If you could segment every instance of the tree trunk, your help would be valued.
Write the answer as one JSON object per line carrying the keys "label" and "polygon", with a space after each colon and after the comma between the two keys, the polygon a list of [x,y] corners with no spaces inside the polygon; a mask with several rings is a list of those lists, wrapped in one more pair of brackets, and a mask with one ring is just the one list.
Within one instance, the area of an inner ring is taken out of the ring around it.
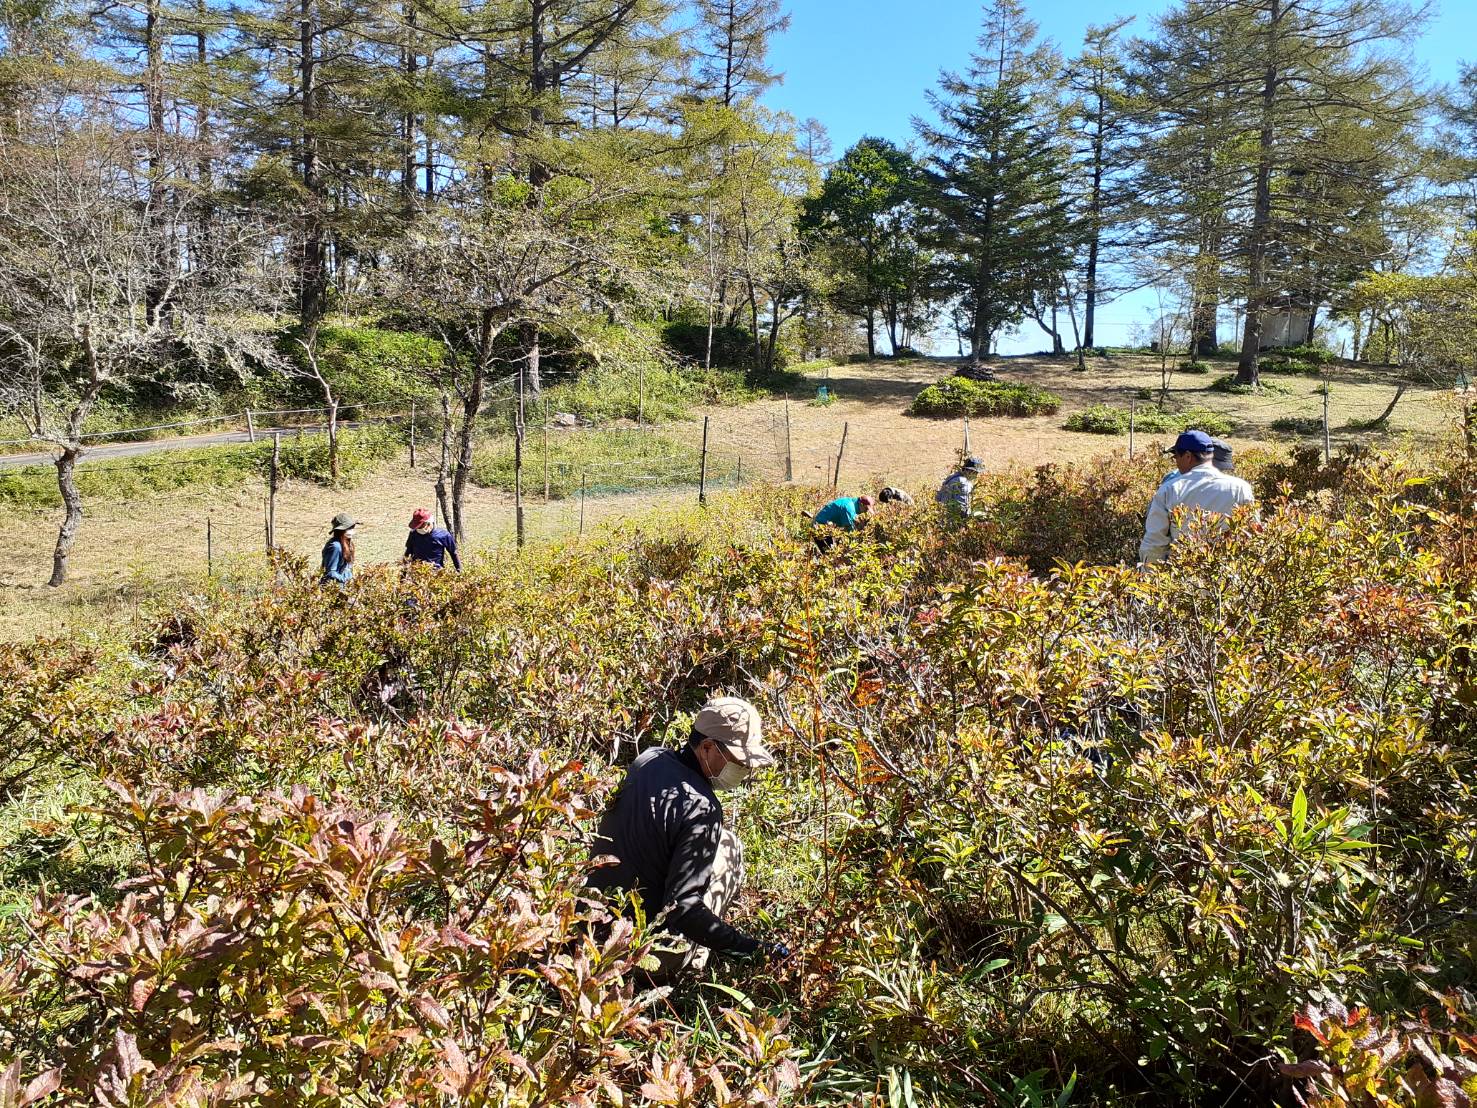
{"label": "tree trunk", "polygon": [[1398,385],[1395,393],[1388,405],[1379,416],[1367,426],[1372,427],[1383,427],[1388,421],[1398,403],[1405,393],[1408,386],[1403,383]]}
{"label": "tree trunk", "polygon": [[763,356],[758,321],[758,303],[756,289],[752,280],[747,280],[747,288],[750,313],[750,322],[754,357],[757,362],[762,362]]}
{"label": "tree trunk", "polygon": [[875,326],[874,313],[872,308],[869,304],[866,311],[866,327],[867,349],[868,358],[871,359],[875,358]]}
{"label": "tree trunk", "polygon": [[[401,183],[402,203],[407,213],[413,210],[418,190],[416,178],[417,132],[417,120],[413,109],[406,111],[402,117],[402,154]],[[418,79],[418,56],[416,50],[416,6],[407,0],[402,5],[402,18],[404,27],[405,41],[402,51],[402,69],[407,85],[407,91],[412,98],[417,91]]]}
{"label": "tree trunk", "polygon": [[779,301],[772,301],[772,316],[770,321],[764,365],[766,373],[772,372],[775,365],[778,336],[781,324]]}
{"label": "tree trunk", "polygon": [[328,416],[327,428],[329,452],[330,482],[332,487],[337,488],[339,481],[339,448],[338,425],[338,404],[335,398],[329,397],[327,406]]}
{"label": "tree trunk", "polygon": [[169,240],[172,230],[166,217],[168,184],[165,158],[164,49],[165,29],[162,25],[162,8],[160,0],[148,0],[144,21],[144,44],[146,63],[144,93],[147,111],[148,143],[147,169],[148,187],[147,205],[150,230],[150,263],[145,295],[146,318],[153,324],[167,311],[166,301],[171,283],[169,269],[172,259]]}
{"label": "tree trunk", "polygon": [[448,495],[448,479],[450,471],[453,433],[450,396],[444,388],[440,396],[442,416],[442,424],[439,465],[434,487],[441,518],[447,526],[452,527],[454,522]]}
{"label": "tree trunk", "polygon": [[537,323],[527,323],[523,325],[522,334],[525,350],[525,358],[521,383],[526,390],[528,396],[535,400],[541,395],[541,354],[540,331]]}
{"label": "tree trunk", "polygon": [[454,535],[459,541],[465,537],[466,524],[465,511],[465,494],[473,463],[473,442],[484,393],[486,378],[492,355],[492,345],[496,335],[491,310],[483,309],[480,327],[477,356],[470,383],[464,395],[461,425],[457,431],[457,456],[452,479],[452,514]]}
{"label": "tree trunk", "polygon": [[1254,386],[1259,384],[1258,358],[1262,331],[1262,316],[1268,299],[1267,264],[1271,218],[1271,182],[1275,135],[1273,111],[1278,91],[1279,72],[1276,48],[1283,0],[1269,0],[1268,56],[1264,71],[1261,95],[1261,123],[1257,150],[1258,154],[1252,225],[1248,255],[1248,284],[1246,309],[1236,383]]}
{"label": "tree trunk", "polygon": [[56,461],[58,486],[65,510],[54,553],[52,574],[48,584],[52,587],[58,587],[65,582],[68,570],[68,559],[83,515],[80,495],[74,480],[75,464],[83,449],[78,444],[66,446]]}
{"label": "tree trunk", "polygon": [[[214,271],[213,229],[215,214],[213,174],[213,161],[210,150],[211,132],[210,114],[211,106],[208,82],[201,81],[202,89],[196,105],[197,195],[191,227],[194,244],[194,268],[207,276]],[[197,28],[195,36],[196,64],[201,73],[205,73],[209,57],[206,30],[207,11],[205,0],[196,0],[195,13]]]}
{"label": "tree trunk", "polygon": [[1202,216],[1198,237],[1198,250],[1192,281],[1192,301],[1189,351],[1192,358],[1215,355],[1220,352],[1217,331],[1220,297],[1220,261],[1221,235],[1217,215]]}
{"label": "tree trunk", "polygon": [[300,54],[299,58],[301,89],[301,172],[306,195],[299,260],[299,313],[302,324],[311,328],[326,314],[327,272],[327,238],[324,223],[327,190],[322,176],[317,139],[318,93],[316,78],[316,0],[300,0]]}

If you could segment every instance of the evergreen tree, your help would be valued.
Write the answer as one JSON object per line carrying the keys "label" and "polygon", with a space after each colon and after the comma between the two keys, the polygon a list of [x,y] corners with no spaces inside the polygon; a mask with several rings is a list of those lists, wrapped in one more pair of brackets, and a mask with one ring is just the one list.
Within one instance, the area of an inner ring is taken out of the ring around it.
{"label": "evergreen tree", "polygon": [[944,73],[930,100],[939,115],[937,123],[914,122],[931,151],[926,174],[934,216],[935,239],[946,260],[942,263],[948,291],[963,302],[970,320],[970,355],[977,361],[987,356],[1000,329],[1022,319],[1042,285],[1056,289],[1072,257],[1072,228],[1065,191],[1067,152],[1062,141],[1053,77],[1061,68],[1053,50],[1037,43],[1036,29],[1017,0],[995,0],[988,8],[979,47],[966,74]]}
{"label": "evergreen tree", "polygon": [[879,313],[886,322],[893,354],[905,343],[908,326],[919,319],[924,280],[918,199],[922,181],[918,167],[911,155],[884,139],[867,137],[855,144],[828,171],[819,194],[807,201],[803,225],[830,248],[841,277],[832,299],[864,321],[868,356],[876,354],[876,324]]}

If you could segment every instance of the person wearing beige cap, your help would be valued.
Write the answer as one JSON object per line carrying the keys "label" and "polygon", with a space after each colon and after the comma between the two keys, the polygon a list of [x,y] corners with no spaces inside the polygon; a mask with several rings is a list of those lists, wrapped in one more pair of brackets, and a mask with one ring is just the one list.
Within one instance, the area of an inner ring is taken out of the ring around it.
{"label": "person wearing beige cap", "polygon": [[636,758],[602,817],[592,854],[614,858],[614,862],[599,865],[590,873],[589,884],[597,889],[637,892],[646,914],[672,936],[653,951],[660,966],[655,976],[669,976],[686,966],[703,969],[711,952],[742,958],[789,956],[783,945],[765,944],[721,919],[742,881],[742,848],[736,836],[722,825],[722,807],[716,792],[740,786],[756,769],[772,764],[775,758],[763,741],[759,711],[748,701],[732,696],[711,697],[695,716],[688,743],[680,750],[652,747]]}

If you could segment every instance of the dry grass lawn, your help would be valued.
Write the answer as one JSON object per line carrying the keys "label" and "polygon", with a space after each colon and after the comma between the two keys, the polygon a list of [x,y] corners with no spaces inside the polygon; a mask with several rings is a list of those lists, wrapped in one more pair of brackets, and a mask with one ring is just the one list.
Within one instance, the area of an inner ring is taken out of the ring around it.
{"label": "dry grass lawn", "polygon": [[[261,574],[264,539],[262,489],[165,496],[129,504],[97,504],[88,509],[73,558],[73,580],[59,590],[45,587],[59,514],[52,509],[12,517],[11,540],[0,553],[0,638],[12,639],[77,630],[102,630],[157,597],[206,576],[206,518],[211,522],[216,570],[231,579],[254,580]],[[919,388],[953,371],[943,359],[845,365],[811,375],[813,385],[827,384],[838,399],[819,407],[810,386],[788,402],[794,480],[828,486],[843,432],[847,429],[840,488],[853,493],[884,481],[927,493],[949,470],[964,442],[963,421],[914,419],[904,413]],[[1001,359],[1001,377],[1039,384],[1063,396],[1063,410],[1055,416],[971,420],[970,446],[993,469],[1079,459],[1127,449],[1126,438],[1063,431],[1066,415],[1099,402],[1126,406],[1138,389],[1160,385],[1157,358],[1120,356],[1089,361],[1087,373],[1078,373],[1070,360],[1039,358]],[[290,484],[278,498],[278,544],[315,564],[331,517],[343,509],[361,518],[360,559],[365,562],[394,560],[402,549],[411,509],[434,503],[430,472],[389,463],[358,489],[336,492],[311,485]],[[1378,415],[1395,390],[1388,372],[1345,365],[1332,370],[1331,419],[1334,448],[1350,443],[1433,438],[1454,419],[1455,403],[1449,390],[1411,386],[1384,432],[1348,431],[1348,421]],[[1210,392],[1208,382],[1231,366],[1218,364],[1211,376],[1173,375],[1168,396],[1175,407],[1206,406],[1232,414],[1242,425],[1231,439],[1236,446],[1294,441],[1269,430],[1278,417],[1320,415],[1316,379],[1275,377],[1294,391],[1288,395],[1245,397]],[[786,401],[773,399],[741,407],[708,410],[711,450],[742,457],[745,476],[784,480]],[[470,492],[470,551],[482,558],[507,557],[514,527],[512,500],[507,494],[475,489]],[[644,495],[592,497],[585,506],[585,527],[591,528],[695,495],[692,489],[671,489]],[[576,533],[581,525],[578,500],[541,504],[535,495],[526,511],[528,533],[535,540]],[[665,430],[695,442],[701,437],[701,418]],[[1163,441],[1162,436],[1140,436],[1139,450]]]}

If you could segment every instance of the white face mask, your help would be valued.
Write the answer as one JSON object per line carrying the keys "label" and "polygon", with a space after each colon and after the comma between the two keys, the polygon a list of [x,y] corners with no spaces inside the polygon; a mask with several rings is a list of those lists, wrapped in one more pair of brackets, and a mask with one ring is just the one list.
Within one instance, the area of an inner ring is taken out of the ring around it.
{"label": "white face mask", "polygon": [[727,761],[717,775],[710,780],[715,789],[724,790],[732,789],[742,784],[750,775],[749,767],[735,761]]}

